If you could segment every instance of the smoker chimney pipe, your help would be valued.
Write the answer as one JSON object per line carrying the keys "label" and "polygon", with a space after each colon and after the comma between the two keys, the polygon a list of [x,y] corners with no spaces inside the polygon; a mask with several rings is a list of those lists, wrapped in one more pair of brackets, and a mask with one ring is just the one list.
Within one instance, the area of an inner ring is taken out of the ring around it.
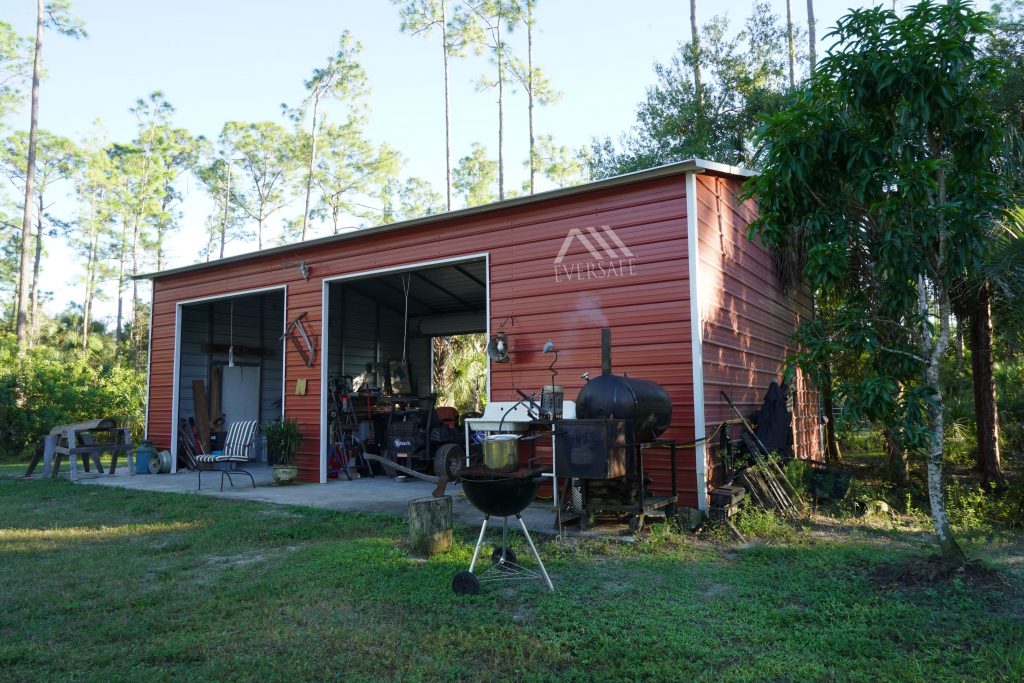
{"label": "smoker chimney pipe", "polygon": [[602,375],[612,375],[611,352],[611,328],[602,328],[601,333],[602,372]]}

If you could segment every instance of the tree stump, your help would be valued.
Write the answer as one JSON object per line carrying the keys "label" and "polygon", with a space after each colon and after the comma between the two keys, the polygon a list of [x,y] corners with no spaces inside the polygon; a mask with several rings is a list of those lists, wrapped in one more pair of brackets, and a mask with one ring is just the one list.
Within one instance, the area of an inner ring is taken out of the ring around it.
{"label": "tree stump", "polygon": [[429,557],[446,550],[452,546],[452,517],[453,503],[451,495],[438,498],[426,497],[410,500],[408,504],[409,516],[410,543],[415,553]]}

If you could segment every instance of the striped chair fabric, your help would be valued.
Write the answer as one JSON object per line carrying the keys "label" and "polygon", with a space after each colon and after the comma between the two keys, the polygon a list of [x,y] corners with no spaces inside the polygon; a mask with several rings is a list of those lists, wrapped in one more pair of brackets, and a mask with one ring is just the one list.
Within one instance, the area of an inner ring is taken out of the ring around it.
{"label": "striped chair fabric", "polygon": [[[209,463],[220,466],[214,468],[220,471],[221,477],[220,491],[223,491],[224,478],[227,477],[233,488],[232,474],[243,474],[249,477],[255,489],[255,482],[251,473],[239,467],[239,464],[248,462],[257,427],[257,421],[237,421],[231,425],[225,440],[223,453],[219,455],[207,454],[200,454],[194,457],[198,464]],[[197,471],[200,491],[203,468],[199,467]]]}
{"label": "striped chair fabric", "polygon": [[235,421],[230,427],[226,437],[222,454],[218,455],[206,454],[200,454],[195,457],[197,462],[206,463],[232,462],[236,463],[249,461],[249,453],[253,444],[257,425],[257,421]]}

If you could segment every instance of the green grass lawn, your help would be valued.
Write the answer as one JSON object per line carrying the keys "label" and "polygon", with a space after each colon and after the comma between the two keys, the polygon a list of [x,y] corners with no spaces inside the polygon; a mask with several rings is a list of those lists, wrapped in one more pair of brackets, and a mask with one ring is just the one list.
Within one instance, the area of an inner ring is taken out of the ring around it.
{"label": "green grass lawn", "polygon": [[[6,477],[10,478],[23,476],[27,472],[28,464],[28,459],[19,459],[12,462],[0,462],[0,478]],[[128,471],[128,465],[127,454],[122,453],[118,458],[117,471]],[[108,472],[112,459],[111,453],[103,453],[100,457],[104,472]],[[61,461],[61,471],[66,474],[69,470],[69,465],[66,458]],[[41,459],[34,471],[34,475],[38,475],[42,472],[43,464]],[[76,461],[80,471],[84,471],[81,461]],[[94,471],[93,464],[90,460],[90,471]]]}
{"label": "green grass lawn", "polygon": [[[462,527],[454,549],[428,561],[411,558],[405,546],[405,523],[400,518],[234,502],[193,495],[154,494],[56,481],[0,480],[0,677],[5,680],[387,680],[898,681],[1021,680],[1024,665],[1024,580],[1007,568],[990,581],[953,580],[918,588],[888,588],[873,577],[881,566],[930,553],[926,538],[906,533],[855,530],[842,538],[801,532],[789,545],[737,545],[696,540],[657,528],[646,541],[633,545],[604,540],[562,547],[552,541],[541,544],[557,592],[546,593],[539,582],[485,587],[480,596],[458,597],[450,591],[451,576],[468,566],[475,531]],[[988,546],[972,545],[976,557]],[[520,538],[517,554],[528,555]]]}

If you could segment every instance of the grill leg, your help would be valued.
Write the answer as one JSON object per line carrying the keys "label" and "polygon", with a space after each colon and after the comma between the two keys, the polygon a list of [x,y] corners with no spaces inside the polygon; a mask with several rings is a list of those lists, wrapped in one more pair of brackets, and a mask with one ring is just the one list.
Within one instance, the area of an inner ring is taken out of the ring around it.
{"label": "grill leg", "polygon": [[503,532],[502,536],[501,559],[502,564],[505,564],[509,547],[508,534],[508,518],[507,516],[503,518]]}
{"label": "grill leg", "polygon": [[520,524],[527,541],[535,559],[540,569],[544,579],[550,591],[554,593],[554,588],[549,576],[536,548],[529,534],[526,526],[520,515],[517,512],[516,517]]}
{"label": "grill leg", "polygon": [[489,518],[489,515],[485,515],[482,525],[469,570],[471,572],[474,570],[487,527]]}

